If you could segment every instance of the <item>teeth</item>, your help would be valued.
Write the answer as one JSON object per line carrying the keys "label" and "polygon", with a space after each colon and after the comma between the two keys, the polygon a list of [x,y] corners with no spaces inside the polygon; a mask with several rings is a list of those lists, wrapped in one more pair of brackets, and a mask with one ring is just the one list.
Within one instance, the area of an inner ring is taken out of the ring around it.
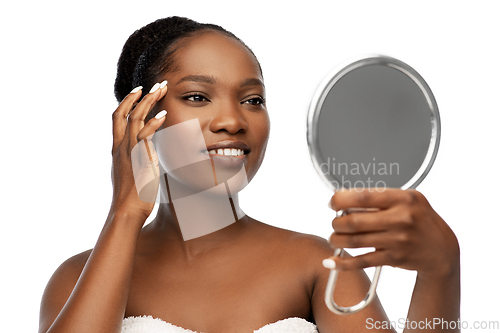
{"label": "teeth", "polygon": [[226,148],[224,149],[214,149],[209,151],[209,154],[219,155],[228,156],[240,156],[244,155],[244,151],[241,149],[230,148]]}

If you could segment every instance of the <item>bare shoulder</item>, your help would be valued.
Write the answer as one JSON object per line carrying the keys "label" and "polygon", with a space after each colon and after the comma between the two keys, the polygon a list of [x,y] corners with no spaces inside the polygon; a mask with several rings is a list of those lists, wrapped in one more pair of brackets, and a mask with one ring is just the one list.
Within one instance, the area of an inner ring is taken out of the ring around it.
{"label": "bare shoulder", "polygon": [[267,271],[272,273],[267,274],[268,279],[277,278],[279,285],[286,285],[288,289],[288,295],[292,295],[292,290],[295,291],[293,303],[297,306],[302,306],[303,313],[308,313],[305,318],[313,321],[312,306],[312,300],[315,294],[321,295],[320,288],[324,296],[324,290],[323,278],[328,278],[329,270],[323,267],[322,262],[325,259],[333,255],[333,250],[326,239],[315,235],[298,232],[280,228],[259,222],[254,227],[252,234],[257,235],[257,241],[252,237],[253,244],[257,244],[260,251],[254,249],[253,253],[259,253],[262,259],[261,264]]}
{"label": "bare shoulder", "polygon": [[73,256],[64,261],[56,270],[49,281],[47,287],[49,287],[53,282],[57,282],[57,285],[74,282],[73,285],[75,284],[79,277],[92,251],[91,249]]}
{"label": "bare shoulder", "polygon": [[68,299],[92,251],[93,250],[87,250],[64,261],[55,271],[46,286],[42,299],[40,309],[40,331],[44,332],[49,327]]}
{"label": "bare shoulder", "polygon": [[[336,316],[325,306],[325,292],[330,270],[323,267],[322,260],[333,256],[333,249],[325,238],[278,228],[264,224],[262,230],[274,239],[271,243],[277,242],[283,250],[282,257],[291,266],[297,267],[295,277],[302,278],[309,292],[309,298],[313,319],[321,332],[333,332],[333,328],[349,327],[349,331],[365,331],[364,321],[355,316]],[[335,300],[342,305],[355,304],[364,298],[370,282],[363,270],[340,271],[335,292]],[[362,313],[366,316],[380,321],[388,320],[377,297]]]}
{"label": "bare shoulder", "polygon": [[258,222],[259,231],[262,235],[266,235],[264,239],[271,244],[278,243],[287,253],[297,255],[308,257],[309,259],[316,258],[322,258],[321,260],[333,255],[333,250],[329,243],[325,238],[315,235],[303,233],[277,227],[260,222]]}

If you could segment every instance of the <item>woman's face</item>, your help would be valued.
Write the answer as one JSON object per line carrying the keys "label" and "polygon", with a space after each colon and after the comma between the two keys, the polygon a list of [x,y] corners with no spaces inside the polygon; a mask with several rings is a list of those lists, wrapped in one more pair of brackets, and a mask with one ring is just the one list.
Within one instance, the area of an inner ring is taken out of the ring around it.
{"label": "woman's face", "polygon": [[[168,80],[168,92],[155,108],[156,112],[165,109],[168,113],[160,131],[172,126],[169,136],[160,136],[156,146],[160,161],[167,171],[191,163],[174,177],[189,185],[206,189],[227,181],[244,168],[245,182],[251,180],[262,163],[270,131],[270,122],[265,103],[265,90],[261,73],[256,59],[239,41],[212,30],[180,41],[182,45],[174,55],[174,70],[164,75],[163,79]],[[235,186],[242,188],[246,183]]]}

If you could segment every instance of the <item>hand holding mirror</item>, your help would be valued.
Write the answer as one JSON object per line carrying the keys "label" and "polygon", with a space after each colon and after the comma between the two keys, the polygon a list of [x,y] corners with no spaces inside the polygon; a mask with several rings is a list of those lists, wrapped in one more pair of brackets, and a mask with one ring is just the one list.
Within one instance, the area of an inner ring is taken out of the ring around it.
{"label": "hand holding mirror", "polygon": [[[414,189],[427,175],[436,157],[440,139],[440,121],[438,109],[434,96],[423,78],[411,67],[399,60],[385,56],[373,56],[360,59],[341,67],[328,75],[318,88],[312,100],[307,119],[307,139],[313,165],[321,178],[328,187],[334,191],[344,188],[369,189],[380,192],[386,188]],[[350,308],[337,305],[333,299],[333,293],[338,273],[335,269],[331,270],[325,296],[326,304],[331,311],[338,314],[349,314],[358,312],[368,305],[374,297],[381,269],[380,265],[376,270],[371,286],[364,300]],[[361,210],[354,207],[346,211],[338,211],[337,216]],[[342,254],[343,249],[336,249],[333,255],[338,256]]]}

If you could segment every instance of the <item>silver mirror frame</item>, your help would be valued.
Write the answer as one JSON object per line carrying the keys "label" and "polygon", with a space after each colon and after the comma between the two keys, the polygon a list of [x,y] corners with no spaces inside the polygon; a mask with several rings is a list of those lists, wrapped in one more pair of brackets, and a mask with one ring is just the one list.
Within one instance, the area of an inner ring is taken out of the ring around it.
{"label": "silver mirror frame", "polygon": [[312,99],[309,109],[307,119],[307,142],[313,165],[323,181],[333,191],[339,190],[333,186],[337,179],[331,179],[321,171],[320,165],[324,162],[321,157],[322,155],[319,147],[318,125],[321,108],[329,92],[339,80],[352,70],[365,66],[372,65],[384,65],[400,71],[412,79],[421,90],[427,101],[431,115],[431,136],[428,150],[422,165],[411,179],[400,188],[403,189],[414,189],[418,186],[428,173],[434,162],[439,148],[441,129],[439,110],[433,94],[426,82],[414,69],[405,63],[397,59],[383,55],[372,55],[354,60],[335,69],[328,74],[318,87]]}
{"label": "silver mirror frame", "polygon": [[[404,190],[416,188],[422,181],[428,173],[434,162],[439,148],[441,129],[439,110],[433,94],[426,82],[412,67],[397,59],[382,55],[372,55],[354,60],[335,69],[326,76],[317,89],[312,99],[307,118],[307,142],[313,165],[323,181],[332,191],[338,190],[333,184],[339,181],[322,172],[320,165],[325,162],[320,151],[319,136],[317,130],[322,106],[330,91],[340,79],[353,70],[367,65],[382,65],[396,69],[408,76],[418,86],[425,97],[431,114],[431,136],[428,150],[420,167],[411,179],[400,188]],[[348,307],[343,307],[336,304],[333,298],[334,289],[338,275],[338,271],[334,269],[330,271],[325,293],[325,302],[328,308],[333,312],[340,315],[354,314],[365,308],[374,299],[381,270],[381,266],[377,266],[369,289],[364,299],[356,305]],[[334,256],[341,256],[344,249],[335,249]],[[335,216],[339,217],[347,213],[339,210]]]}

